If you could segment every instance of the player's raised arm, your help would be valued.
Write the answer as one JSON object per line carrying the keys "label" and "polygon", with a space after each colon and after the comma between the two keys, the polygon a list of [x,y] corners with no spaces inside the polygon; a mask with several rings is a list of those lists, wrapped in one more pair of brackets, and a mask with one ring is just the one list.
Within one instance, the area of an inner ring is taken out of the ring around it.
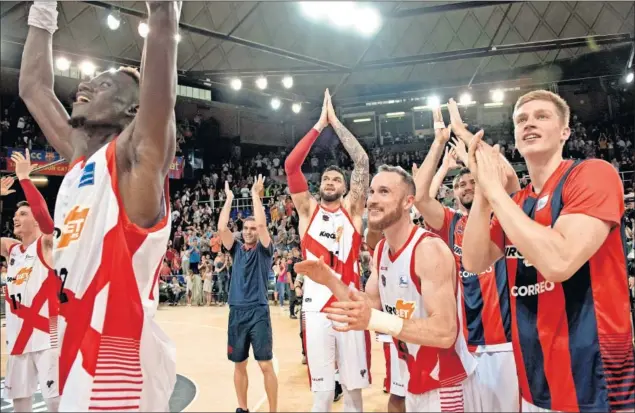
{"label": "player's raised arm", "polygon": [[258,177],[254,179],[254,183],[251,189],[254,219],[256,224],[259,240],[263,247],[268,248],[271,243],[271,238],[267,226],[265,210],[260,197],[264,190],[264,178],[262,175],[258,175]]}
{"label": "player's raised arm", "polygon": [[178,25],[182,2],[147,1],[149,33],[146,38],[142,57],[139,94],[139,106],[134,121],[126,128],[117,141],[117,164],[121,195],[126,212],[133,223],[147,228],[159,221],[166,212],[163,204],[166,177],[175,154],[176,142],[176,131],[174,107],[176,102],[177,72],[177,43]]}
{"label": "player's raised arm", "polygon": [[217,227],[218,228],[218,232],[224,247],[229,250],[233,247],[234,241],[233,233],[231,231],[228,227],[230,217],[231,207],[234,197],[233,193],[229,187],[227,180],[225,183],[225,193],[226,197],[224,205],[219,215],[219,219]]}
{"label": "player's raised arm", "polygon": [[327,88],[327,110],[329,123],[333,128],[345,149],[353,161],[354,167],[351,176],[349,192],[345,199],[345,204],[350,210],[352,215],[361,215],[365,207],[369,184],[369,159],[367,154],[364,149],[354,136],[337,118]]}
{"label": "player's raised arm", "polygon": [[327,94],[325,93],[322,110],[319,120],[315,125],[298,143],[287,157],[285,161],[285,171],[292,200],[300,218],[309,219],[311,213],[317,205],[317,201],[312,197],[308,190],[308,184],[302,172],[301,167],[308,154],[313,144],[317,139],[324,128],[328,125],[327,112]]}
{"label": "player's raised arm", "polygon": [[[437,166],[444,152],[444,148],[450,137],[450,128],[446,128],[442,117],[441,108],[436,108],[433,113],[435,132],[435,139],[424,161],[414,177],[416,189],[415,202],[415,206],[423,217],[426,223],[430,228],[438,230],[442,227],[444,222],[445,212],[442,204],[432,195],[430,190]],[[439,173],[447,174],[447,170],[443,171],[448,165],[444,162]]]}
{"label": "player's raised arm", "polygon": [[30,8],[28,20],[29,28],[22,56],[19,80],[19,94],[44,134],[47,140],[60,155],[70,161],[73,155],[73,150],[70,142],[71,128],[69,124],[69,115],[62,104],[54,93],[54,75],[52,49],[52,35],[57,29],[57,1],[35,1]]}

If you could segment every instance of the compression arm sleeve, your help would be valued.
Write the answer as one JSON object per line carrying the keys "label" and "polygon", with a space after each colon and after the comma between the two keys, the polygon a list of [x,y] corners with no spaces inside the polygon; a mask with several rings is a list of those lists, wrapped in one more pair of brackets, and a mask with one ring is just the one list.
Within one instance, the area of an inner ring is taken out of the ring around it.
{"label": "compression arm sleeve", "polygon": [[53,233],[54,229],[54,224],[49,212],[48,207],[43,197],[31,181],[31,180],[27,178],[19,181],[22,188],[25,194],[26,199],[30,207],[34,217],[40,228],[43,233],[49,235]]}
{"label": "compression arm sleeve", "polygon": [[308,184],[301,170],[301,166],[310,151],[313,144],[317,139],[320,133],[316,128],[312,128],[295,147],[291,152],[285,162],[285,170],[287,177],[290,194],[300,193],[308,191]]}

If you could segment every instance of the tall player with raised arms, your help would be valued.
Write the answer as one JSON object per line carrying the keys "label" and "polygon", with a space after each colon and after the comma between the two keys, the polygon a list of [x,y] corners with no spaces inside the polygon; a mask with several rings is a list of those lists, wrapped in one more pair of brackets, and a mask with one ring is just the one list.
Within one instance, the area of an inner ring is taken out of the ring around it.
{"label": "tall player with raised arms", "polygon": [[[369,159],[363,148],[337,118],[327,89],[320,119],[307,135],[299,142],[286,159],[285,168],[292,199],[298,212],[302,251],[305,259],[314,260],[324,257],[336,277],[349,287],[360,288],[359,256],[362,239],[362,221],[369,179]],[[302,316],[305,326],[304,340],[311,387],[314,395],[313,412],[330,412],[334,396],[336,361],[344,394],[344,410],[361,412],[363,408],[361,389],[370,386],[370,338],[368,332],[355,332],[343,333],[334,331],[332,322],[327,319],[323,310],[336,300],[327,287],[305,279]],[[321,177],[319,204],[309,193],[307,182],[301,170],[301,165],[323,129],[330,124],[354,162],[349,194],[344,197],[346,186],[344,172],[334,165],[326,168]]]}
{"label": "tall player with raised arms", "polygon": [[[177,34],[181,2],[147,1],[149,30],[142,57],[141,76],[134,68],[102,73],[80,85],[70,118],[53,91],[52,35],[57,29],[56,2],[35,2],[31,7],[28,19],[29,30],[23,54],[19,87],[21,96],[52,146],[71,163],[57,196],[54,221],[60,235],[54,240],[53,256],[56,270],[62,281],[59,328],[61,337],[60,375],[61,411],[114,410],[167,411],[169,398],[176,380],[174,347],[152,320],[158,304],[157,268],[162,262],[170,232],[170,221],[167,174],[175,153],[176,140],[175,125]],[[112,388],[126,388],[125,392],[113,393]]]}

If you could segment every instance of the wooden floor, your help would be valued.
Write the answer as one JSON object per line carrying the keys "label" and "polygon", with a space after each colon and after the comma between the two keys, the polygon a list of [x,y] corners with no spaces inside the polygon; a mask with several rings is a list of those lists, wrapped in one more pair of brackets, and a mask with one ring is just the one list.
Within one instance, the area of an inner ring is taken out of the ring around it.
{"label": "wooden floor", "polygon": [[[161,307],[156,317],[158,323],[177,345],[177,373],[187,377],[197,385],[197,394],[194,399],[184,411],[197,412],[231,412],[236,410],[237,403],[233,386],[233,364],[226,359],[228,307]],[[277,307],[271,307],[274,343],[274,367],[277,367],[279,384],[279,411],[287,412],[310,411],[312,404],[312,395],[309,389],[306,366],[301,364],[301,353],[298,320],[290,320],[288,313]],[[370,388],[363,391],[364,411],[375,412],[386,411],[388,396],[382,392],[382,385],[385,374],[385,363],[381,344],[376,342],[373,336],[372,360],[371,371],[374,383]],[[249,382],[248,404],[251,411],[268,411],[262,376],[257,364],[252,358],[248,364]],[[343,400],[334,404],[334,412],[342,411]],[[1,362],[0,374],[5,375],[6,362]],[[3,339],[1,349],[4,360],[6,351]]]}

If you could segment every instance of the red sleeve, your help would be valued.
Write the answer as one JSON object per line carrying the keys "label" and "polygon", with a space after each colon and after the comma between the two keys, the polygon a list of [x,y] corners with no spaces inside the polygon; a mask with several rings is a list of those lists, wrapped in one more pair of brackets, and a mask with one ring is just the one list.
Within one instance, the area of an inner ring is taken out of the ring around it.
{"label": "red sleeve", "polygon": [[54,224],[49,212],[48,207],[43,197],[34,185],[30,179],[21,179],[19,182],[25,194],[26,199],[31,209],[32,213],[42,232],[48,235],[53,233],[54,229]]}
{"label": "red sleeve", "polygon": [[442,238],[447,245],[449,242],[449,233],[450,227],[452,220],[457,212],[450,208],[444,206],[444,218],[443,223],[441,228],[437,230],[437,229],[432,228],[426,223],[426,229]]}
{"label": "red sleeve", "polygon": [[624,210],[623,187],[618,173],[609,162],[598,159],[585,161],[573,170],[565,183],[563,191],[563,201],[564,205],[561,215],[572,214],[584,214],[605,221],[613,226],[620,225]]}
{"label": "red sleeve", "polygon": [[301,166],[307,156],[308,155],[313,144],[317,139],[320,134],[316,129],[312,128],[294,148],[285,160],[285,170],[287,177],[289,190],[291,194],[301,193],[307,191],[308,191],[308,184],[301,170]]}

